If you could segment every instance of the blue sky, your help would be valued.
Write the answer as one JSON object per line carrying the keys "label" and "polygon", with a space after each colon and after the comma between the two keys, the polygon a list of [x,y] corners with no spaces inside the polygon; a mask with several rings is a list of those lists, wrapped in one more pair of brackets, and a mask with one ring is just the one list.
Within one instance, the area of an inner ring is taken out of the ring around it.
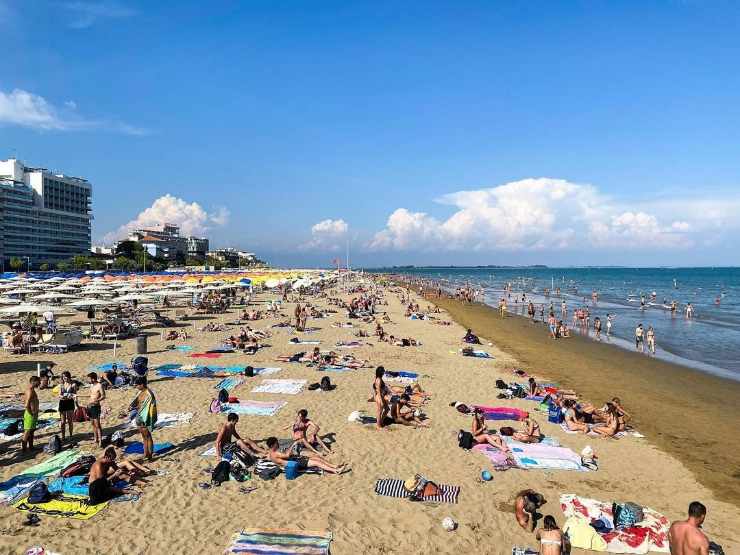
{"label": "blue sky", "polygon": [[740,223],[740,4],[728,1],[577,2],[249,2],[245,1],[177,2],[0,0],[0,25],[4,53],[0,58],[0,158],[15,154],[24,161],[88,177],[94,184],[94,237],[111,240],[131,226],[166,217],[210,238],[215,246],[236,246],[258,252],[275,263],[323,265],[342,252],[349,236],[356,263],[725,265],[740,264],[740,249],[736,244]]}

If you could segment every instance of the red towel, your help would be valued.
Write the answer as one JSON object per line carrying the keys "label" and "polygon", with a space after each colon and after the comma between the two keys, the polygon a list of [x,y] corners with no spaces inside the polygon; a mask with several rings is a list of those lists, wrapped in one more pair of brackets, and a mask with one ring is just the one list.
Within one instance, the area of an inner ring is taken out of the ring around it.
{"label": "red towel", "polygon": [[195,353],[188,355],[191,358],[218,358],[222,356],[220,353]]}

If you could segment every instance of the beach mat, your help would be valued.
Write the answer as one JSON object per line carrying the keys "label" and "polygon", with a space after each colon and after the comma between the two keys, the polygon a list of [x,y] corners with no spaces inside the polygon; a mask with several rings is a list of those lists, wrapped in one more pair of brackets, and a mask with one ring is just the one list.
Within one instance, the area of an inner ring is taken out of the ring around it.
{"label": "beach mat", "polygon": [[[464,356],[474,358],[479,358],[494,359],[495,357],[489,353],[481,350],[474,350],[472,354],[473,355],[462,355]],[[457,351],[461,354],[462,354],[462,350]]]}
{"label": "beach mat", "polygon": [[[177,426],[185,424],[189,424],[192,420],[194,413],[160,413],[157,417],[157,421],[154,427],[155,430],[164,428]],[[131,429],[138,428],[135,419],[129,423],[128,428]]]}
{"label": "beach mat", "polygon": [[[410,494],[404,487],[404,480],[389,478],[377,480],[374,490],[377,495],[398,498],[407,498]],[[441,494],[436,496],[425,497],[422,501],[439,502],[457,504],[461,487],[441,484],[438,484]]]}
{"label": "beach mat", "polygon": [[514,463],[508,458],[506,454],[499,450],[488,444],[476,444],[472,450],[480,453],[486,456],[490,461],[496,471],[503,471],[515,467]]}
{"label": "beach mat", "polygon": [[[124,454],[144,454],[144,446],[142,442],[135,442],[128,445],[124,450]],[[164,443],[154,443],[154,454],[160,454],[169,451],[175,447],[174,443],[166,442]]]}
{"label": "beach mat", "polygon": [[43,479],[41,475],[27,474],[25,475],[16,475],[1,483],[0,484],[0,504],[5,505],[12,503],[27,492],[34,484]]}
{"label": "beach mat", "polygon": [[512,454],[519,467],[524,469],[557,470],[588,471],[581,463],[581,457],[576,453],[570,449],[563,447],[557,447],[539,444],[531,444],[515,442],[509,442],[508,444]]}
{"label": "beach mat", "polygon": [[222,404],[220,408],[220,412],[232,412],[243,415],[262,416],[272,416],[276,415],[278,411],[286,405],[287,401],[275,401],[267,402],[248,400],[232,403]]}
{"label": "beach mat", "polygon": [[27,475],[50,476],[58,473],[69,465],[76,461],[82,454],[77,450],[73,449],[63,451],[54,456],[19,473],[19,475]]}
{"label": "beach mat", "polygon": [[264,379],[261,384],[252,389],[252,393],[263,393],[282,394],[295,395],[301,392],[308,380],[286,379]]}
{"label": "beach mat", "polygon": [[25,512],[29,512],[39,515],[78,519],[79,520],[85,520],[90,519],[108,506],[108,502],[95,505],[90,505],[86,497],[61,494],[61,496],[44,503],[29,503],[26,496],[13,505],[17,509]]}
{"label": "beach mat", "polygon": [[330,551],[330,544],[332,540],[332,533],[328,531],[314,531],[279,529],[261,529],[251,528],[245,529],[235,535],[231,544],[226,550],[226,554],[294,555],[328,555]]}

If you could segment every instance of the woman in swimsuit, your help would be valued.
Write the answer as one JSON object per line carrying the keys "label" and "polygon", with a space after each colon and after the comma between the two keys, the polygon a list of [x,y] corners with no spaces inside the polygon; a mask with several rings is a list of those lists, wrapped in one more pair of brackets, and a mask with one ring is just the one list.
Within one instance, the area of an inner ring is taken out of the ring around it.
{"label": "woman in swimsuit", "polygon": [[61,418],[61,440],[65,441],[65,423],[69,430],[69,436],[71,439],[73,432],[73,415],[75,408],[75,402],[76,386],[71,380],[71,375],[69,371],[64,371],[61,376],[61,382],[59,388],[59,399],[58,408]]}
{"label": "woman in swimsuit", "polygon": [[596,426],[592,428],[592,431],[597,433],[602,436],[607,437],[613,437],[617,432],[619,428],[619,415],[615,406],[611,403],[607,403],[606,422],[604,426]]}
{"label": "woman in swimsuit", "polygon": [[543,520],[543,528],[538,530],[536,534],[536,539],[540,541],[540,555],[558,555],[569,552],[569,550],[564,550],[563,547],[567,539],[558,527],[554,517],[550,515],[546,515]]}
{"label": "woman in swimsuit", "polygon": [[502,438],[494,433],[489,432],[485,420],[483,412],[479,409],[475,409],[473,415],[473,419],[471,431],[474,441],[479,444],[484,444],[486,443],[496,448],[506,454],[511,459],[511,454],[508,445],[504,442]]}
{"label": "woman in swimsuit", "polygon": [[388,402],[388,398],[390,395],[390,391],[384,381],[383,377],[385,370],[383,366],[376,367],[375,378],[373,385],[373,395],[376,405],[376,428],[380,430],[383,426],[385,418],[387,417],[390,409]]}
{"label": "woman in swimsuit", "polygon": [[578,420],[576,415],[575,406],[575,402],[572,400],[567,400],[562,404],[566,409],[564,421],[569,431],[583,432],[588,433],[589,429],[587,424]]}
{"label": "woman in swimsuit", "polygon": [[297,412],[296,419],[292,426],[292,432],[294,445],[299,444],[318,455],[322,455],[314,447],[315,444],[322,449],[327,455],[331,452],[329,449],[318,436],[320,428],[315,422],[308,418],[308,410],[302,409]]}
{"label": "woman in swimsuit", "polygon": [[514,440],[525,443],[540,443],[544,437],[540,430],[539,424],[533,419],[527,417],[524,421],[525,430],[515,432],[512,436]]}

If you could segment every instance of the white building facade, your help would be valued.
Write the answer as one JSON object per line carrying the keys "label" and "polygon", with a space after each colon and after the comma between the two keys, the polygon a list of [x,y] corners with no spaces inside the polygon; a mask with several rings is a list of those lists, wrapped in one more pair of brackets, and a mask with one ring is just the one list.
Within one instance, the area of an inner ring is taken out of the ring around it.
{"label": "white building facade", "polygon": [[42,263],[54,264],[76,255],[87,255],[91,249],[92,186],[86,179],[54,173],[44,168],[27,167],[19,160],[13,158],[0,161],[0,268],[8,270],[10,258],[19,258],[24,261],[24,266],[38,267]]}

